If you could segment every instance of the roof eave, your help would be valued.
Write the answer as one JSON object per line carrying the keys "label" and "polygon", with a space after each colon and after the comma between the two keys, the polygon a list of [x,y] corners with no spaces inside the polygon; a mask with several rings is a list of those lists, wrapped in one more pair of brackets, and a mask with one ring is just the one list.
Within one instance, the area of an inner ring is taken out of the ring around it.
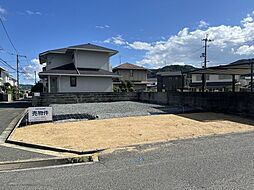
{"label": "roof eave", "polygon": [[77,76],[92,77],[121,77],[118,75],[110,75],[94,74],[77,74],[79,73],[74,74],[60,73],[47,73],[41,72],[40,71],[39,76]]}

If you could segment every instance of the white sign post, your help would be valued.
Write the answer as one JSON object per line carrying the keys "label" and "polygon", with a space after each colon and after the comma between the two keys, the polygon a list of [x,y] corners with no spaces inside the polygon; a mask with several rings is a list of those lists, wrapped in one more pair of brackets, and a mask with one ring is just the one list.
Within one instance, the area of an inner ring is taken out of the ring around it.
{"label": "white sign post", "polygon": [[52,107],[29,107],[28,110],[28,121],[31,122],[35,122],[48,121],[52,121]]}

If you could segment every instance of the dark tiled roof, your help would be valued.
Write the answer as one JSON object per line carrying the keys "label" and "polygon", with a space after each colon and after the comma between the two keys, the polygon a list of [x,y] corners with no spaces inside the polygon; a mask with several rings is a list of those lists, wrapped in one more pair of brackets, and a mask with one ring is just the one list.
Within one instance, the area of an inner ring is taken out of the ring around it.
{"label": "dark tiled roof", "polygon": [[89,44],[84,44],[73,46],[69,46],[68,49],[80,49],[89,50],[93,51],[91,50],[98,51],[112,52],[116,52],[117,54],[117,51],[112,49],[107,48],[100,46],[98,46],[93,44],[87,43]]}
{"label": "dark tiled roof", "polygon": [[84,68],[80,68],[76,69],[74,64],[73,63],[69,63],[71,64],[68,64],[58,67],[48,70],[40,72],[39,75],[56,74],[67,74],[74,75],[72,74],[79,75],[77,74],[86,75],[97,75],[114,76],[112,75],[117,76],[117,75],[109,71],[101,69],[93,69],[87,68],[89,69]]}
{"label": "dark tiled roof", "polygon": [[0,67],[0,70],[7,71],[2,67]]}
{"label": "dark tiled roof", "polygon": [[140,70],[148,70],[143,67],[129,63],[125,63],[123,64],[122,64],[114,68],[113,69],[113,70],[124,69]]}
{"label": "dark tiled roof", "polygon": [[79,45],[71,46],[64,48],[57,49],[51,50],[45,51],[47,52],[40,53],[40,56],[50,53],[58,53],[63,54],[67,52],[67,50],[73,50],[77,49],[81,50],[92,51],[104,52],[111,53],[113,55],[117,53],[118,53],[118,51],[111,49],[100,46],[98,46],[93,44],[87,43],[89,44],[83,44]]}

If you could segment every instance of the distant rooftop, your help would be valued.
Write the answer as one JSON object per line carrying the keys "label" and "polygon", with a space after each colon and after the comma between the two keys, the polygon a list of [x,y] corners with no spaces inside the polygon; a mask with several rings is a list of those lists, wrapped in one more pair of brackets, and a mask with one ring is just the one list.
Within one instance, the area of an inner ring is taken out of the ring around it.
{"label": "distant rooftop", "polygon": [[118,67],[113,68],[113,70],[121,69],[125,69],[140,70],[148,70],[143,67],[129,63],[123,63],[123,64],[116,66]]}
{"label": "distant rooftop", "polygon": [[182,72],[180,71],[166,71],[164,72],[158,72],[157,75],[164,76],[182,76]]}
{"label": "distant rooftop", "polygon": [[7,71],[2,67],[0,66],[0,70]]}

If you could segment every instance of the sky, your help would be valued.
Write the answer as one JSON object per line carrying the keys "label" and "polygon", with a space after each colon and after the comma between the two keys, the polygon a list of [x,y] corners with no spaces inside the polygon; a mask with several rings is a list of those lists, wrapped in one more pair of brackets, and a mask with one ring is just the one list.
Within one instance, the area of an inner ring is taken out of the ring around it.
{"label": "sky", "polygon": [[[178,64],[183,65],[187,64],[199,67],[203,66],[200,56],[203,51],[202,39],[207,35],[213,41],[209,43],[208,54],[209,66],[225,64],[241,59],[254,57],[254,0],[248,0],[137,0],[55,0],[0,0],[0,15],[12,41],[19,54],[27,57],[20,57],[21,83],[34,83],[34,71],[42,71],[38,59],[39,53],[53,49],[86,43],[90,43],[118,50],[120,52],[111,58],[112,67],[124,62],[136,64],[149,68],[158,68],[168,65]],[[13,67],[16,68],[16,60],[15,51],[8,39],[2,26],[0,26],[0,57]],[[0,63],[0,66],[5,68],[16,78],[15,70]]]}

